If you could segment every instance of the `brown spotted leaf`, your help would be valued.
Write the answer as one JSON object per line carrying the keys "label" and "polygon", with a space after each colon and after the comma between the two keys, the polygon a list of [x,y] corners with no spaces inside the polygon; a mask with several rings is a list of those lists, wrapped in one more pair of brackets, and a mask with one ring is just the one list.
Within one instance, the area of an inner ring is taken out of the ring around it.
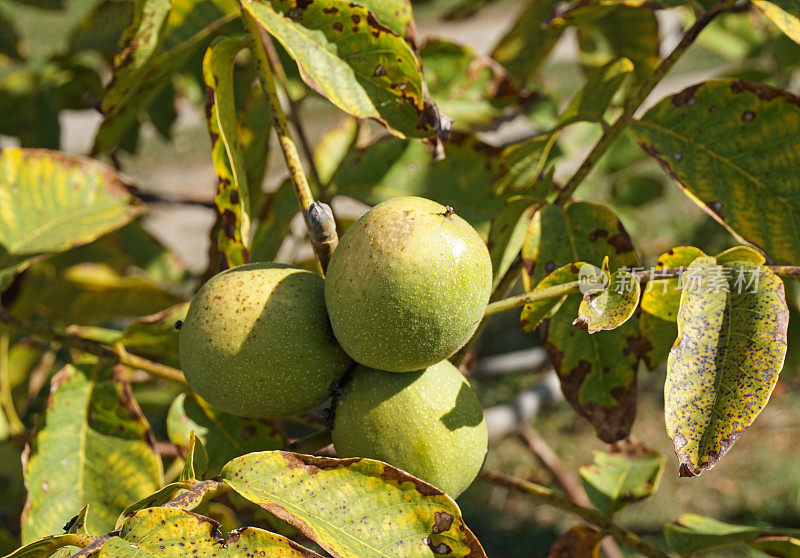
{"label": "brown spotted leaf", "polygon": [[712,256],[695,259],[685,274],[678,319],[678,336],[669,356],[665,392],[665,413],[667,432],[674,442],[682,476],[693,476],[713,467],[750,425],[766,404],[778,378],[786,354],[788,315],[783,283],[769,268],[748,262],[719,265]]}
{"label": "brown spotted leaf", "polygon": [[584,524],[577,524],[558,537],[551,548],[549,553],[548,558],[599,558],[600,554],[600,544],[605,535],[597,528]]}
{"label": "brown spotted leaf", "polygon": [[[558,374],[565,397],[578,412],[589,420],[602,440],[612,442],[625,437],[629,434],[635,415],[636,389],[636,370],[644,348],[639,332],[638,320],[634,316],[613,331],[602,331],[591,335],[571,325],[578,315],[581,295],[569,295],[555,314],[540,325],[540,332],[554,368]],[[618,218],[607,207],[579,201],[566,207],[546,206],[534,217],[523,251],[526,273],[534,285],[555,269],[573,262],[586,262],[597,266],[608,256],[611,270],[636,267],[639,262],[628,235]]]}
{"label": "brown spotted leaf", "polygon": [[724,79],[700,83],[661,101],[641,119],[632,123],[632,129],[638,142],[665,170],[679,182],[688,196],[739,239],[757,246],[778,264],[800,264],[800,187],[796,177],[800,172],[800,98],[779,89],[745,81]]}
{"label": "brown spotted leaf", "polygon": [[22,523],[22,541],[26,542],[60,531],[63,525],[87,504],[92,508],[85,524],[89,532],[96,535],[113,530],[118,515],[125,507],[157,489],[161,484],[161,463],[153,449],[150,428],[132,396],[130,387],[120,374],[110,377],[108,371],[95,365],[82,364],[78,366],[68,365],[53,377],[50,397],[41,427],[31,445],[25,469],[25,480],[28,492]]}
{"label": "brown spotted leaf", "polygon": [[221,536],[219,523],[206,517],[178,508],[148,508],[139,511],[123,523],[119,532],[104,543],[97,558],[139,558],[143,556],[154,557],[240,558],[262,556],[273,558],[321,558],[318,554],[302,547],[282,536],[255,527],[245,527],[232,531],[226,539]]}
{"label": "brown spotted leaf", "polygon": [[377,558],[465,557],[482,558],[486,556],[478,541],[464,523],[459,509],[453,500],[434,487],[382,462],[362,458],[336,459],[275,451],[249,454],[233,460],[223,467],[221,479],[242,496],[295,527],[335,557],[366,556]]}
{"label": "brown spotted leaf", "polygon": [[667,269],[680,269],[688,267],[695,259],[707,255],[699,249],[691,246],[678,246],[660,255],[642,296],[641,306],[643,311],[666,321],[676,321],[681,297],[681,278],[658,278],[664,277],[663,272]]}
{"label": "brown spotted leaf", "polygon": [[[566,299],[568,295],[558,298],[549,298],[536,301],[526,304],[521,311],[520,322],[522,330],[526,332],[533,332],[545,318],[551,317],[555,314]],[[580,270],[590,269],[596,271],[598,278],[600,269],[583,262],[574,262],[554,270],[541,280],[530,292],[534,292],[538,290],[581,280],[589,280],[585,272],[582,276]],[[599,278],[592,282],[598,282]]]}
{"label": "brown spotted leaf", "polygon": [[277,449],[284,447],[286,440],[279,423],[273,420],[249,418],[232,415],[219,410],[192,394],[181,394],[171,404],[167,417],[167,430],[170,441],[178,446],[186,448],[190,445],[192,431],[202,444],[209,460],[205,477],[209,478],[218,474],[223,465],[233,458],[250,452]]}
{"label": "brown spotted leaf", "polygon": [[446,137],[451,124],[425,95],[419,61],[408,44],[390,28],[386,26],[366,7],[343,0],[316,0],[312,2],[293,0],[242,0],[242,6],[259,24],[278,40],[297,63],[304,81],[342,110],[360,118],[372,118],[384,123],[401,136],[426,138],[435,136]]}
{"label": "brown spotted leaf", "polygon": [[217,235],[216,241],[219,254],[226,259],[226,267],[231,268],[249,262],[250,226],[250,187],[247,180],[247,171],[243,152],[238,140],[237,113],[234,96],[233,70],[235,56],[247,46],[247,37],[220,37],[213,42],[206,51],[203,62],[203,73],[208,93],[206,104],[207,125],[212,141],[212,158],[218,179],[218,190],[215,201],[219,215],[219,226],[215,228]]}
{"label": "brown spotted leaf", "polygon": [[627,270],[619,269],[610,275],[608,287],[599,292],[589,292],[585,293],[579,307],[579,316],[572,322],[575,326],[591,334],[604,330],[612,330],[618,328],[632,317],[639,303],[640,291],[639,280]]}

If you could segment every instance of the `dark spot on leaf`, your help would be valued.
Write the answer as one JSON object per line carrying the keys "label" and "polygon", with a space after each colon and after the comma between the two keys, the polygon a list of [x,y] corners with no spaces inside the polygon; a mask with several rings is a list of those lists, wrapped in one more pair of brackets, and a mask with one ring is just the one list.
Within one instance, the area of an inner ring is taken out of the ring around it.
{"label": "dark spot on leaf", "polygon": [[333,24],[333,27],[336,31],[341,32],[343,29],[343,25],[341,22],[337,22]]}
{"label": "dark spot on leaf", "polygon": [[451,553],[452,549],[445,543],[441,543],[434,545],[430,537],[425,537],[422,542],[427,545],[431,550],[435,554],[442,555]]}
{"label": "dark spot on leaf", "polygon": [[749,122],[755,119],[755,112],[747,110],[749,111],[744,111],[741,116],[741,120],[745,122]]}
{"label": "dark spot on leaf", "polygon": [[435,521],[433,528],[433,533],[438,534],[447,531],[451,528],[454,518],[454,516],[445,512],[440,512],[436,511],[434,515]]}
{"label": "dark spot on leaf", "polygon": [[719,201],[709,201],[705,204],[712,212],[721,218],[724,218],[722,213],[723,203]]}
{"label": "dark spot on leaf", "polygon": [[375,69],[373,75],[375,77],[381,77],[387,75],[387,72],[385,68],[380,64],[378,64]]}
{"label": "dark spot on leaf", "polygon": [[688,106],[694,105],[696,101],[695,96],[696,91],[703,85],[701,84],[697,84],[687,88],[671,97],[672,104],[677,107]]}
{"label": "dark spot on leaf", "polygon": [[247,440],[253,437],[256,433],[256,428],[252,425],[248,425],[242,430],[242,434],[241,436],[243,440]]}
{"label": "dark spot on leaf", "polygon": [[234,204],[239,204],[240,200],[239,191],[235,189],[231,189],[230,191],[229,198],[231,203]]}
{"label": "dark spot on leaf", "polygon": [[595,242],[599,238],[603,238],[608,237],[608,231],[602,228],[598,228],[591,232],[588,236],[589,241]]}
{"label": "dark spot on leaf", "polygon": [[338,8],[331,6],[332,7],[323,8],[323,13],[328,14],[334,14],[339,12]]}
{"label": "dark spot on leaf", "polygon": [[356,14],[352,14],[351,17],[352,21],[357,24],[358,23],[360,22],[360,16]]}
{"label": "dark spot on leaf", "polygon": [[552,273],[556,268],[556,265],[554,261],[551,260],[545,263],[545,272],[548,274]]}

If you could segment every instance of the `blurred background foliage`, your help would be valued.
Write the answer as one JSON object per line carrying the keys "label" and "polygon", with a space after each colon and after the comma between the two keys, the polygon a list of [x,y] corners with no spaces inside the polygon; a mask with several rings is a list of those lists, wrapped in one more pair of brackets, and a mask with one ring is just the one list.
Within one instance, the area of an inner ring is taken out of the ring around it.
{"label": "blurred background foliage", "polygon": [[[146,215],[91,244],[33,263],[2,294],[2,304],[24,318],[114,340],[125,334],[140,354],[176,364],[171,318],[141,318],[187,300],[208,269],[216,183],[203,107],[202,55],[211,38],[200,32],[223,2],[195,2],[164,49],[158,92],[132,98],[131,117],[111,142],[97,144],[101,103],[118,40],[133,12],[133,0],[0,0],[0,146],[42,147],[102,156],[125,174],[132,190],[148,206]],[[564,5],[536,0],[429,0],[414,3],[418,42],[430,93],[443,111],[455,120],[454,137],[446,146],[447,158],[433,168],[424,145],[387,137],[384,129],[370,121],[357,124],[304,85],[285,51],[277,49],[286,70],[286,91],[294,101],[323,183],[327,185],[343,229],[371,204],[393,194],[438,191],[486,235],[490,219],[504,203],[484,189],[502,169],[504,147],[553,129],[559,113],[582,87],[590,70],[624,55],[633,62],[633,73],[608,110],[613,115],[627,91],[673,46],[692,14],[689,8],[653,11],[620,5],[596,14],[592,5],[565,11],[556,26],[541,27],[543,17]],[[771,403],[714,474],[679,480],[670,465],[655,496],[618,514],[619,522],[663,548],[662,525],[690,511],[733,523],[800,527],[800,451],[798,437],[800,343],[797,283],[788,283],[791,310],[789,356]],[[627,134],[607,154],[576,195],[613,207],[633,239],[642,263],[649,268],[660,253],[679,245],[696,245],[713,254],[737,243],[728,232],[699,209]],[[757,11],[725,15],[715,20],[657,89],[647,106],[684,86],[716,76],[735,76],[800,93],[800,48]],[[460,500],[466,521],[492,556],[546,556],[551,543],[574,521],[558,511],[501,488],[476,484]],[[257,218],[253,256],[310,266],[313,258],[280,157],[271,137],[253,213]],[[477,347],[478,363],[504,354],[528,355],[497,374],[476,372],[471,380],[486,408],[511,403],[519,393],[541,384],[545,371],[538,335],[521,333],[514,312],[494,317]],[[31,429],[43,409],[49,378],[66,354],[8,328],[1,332],[11,393],[25,427]],[[544,406],[531,422],[571,471],[592,461],[592,451],[604,448],[588,424],[562,401]],[[21,440],[0,424],[0,554],[17,547],[24,491],[20,461]],[[674,452],[662,426],[664,365],[651,372],[640,371],[639,408],[633,434],[669,457]],[[554,481],[516,436],[494,438],[487,466],[549,485]],[[594,117],[563,130],[549,160],[558,162],[554,181],[566,180],[603,129]],[[181,389],[158,380],[134,379],[134,392],[159,440],[166,440],[166,410]],[[253,75],[252,61],[243,56],[237,63],[237,106],[247,106]],[[719,556],[756,555],[754,550],[724,550]],[[361,149],[381,137],[378,151]]]}

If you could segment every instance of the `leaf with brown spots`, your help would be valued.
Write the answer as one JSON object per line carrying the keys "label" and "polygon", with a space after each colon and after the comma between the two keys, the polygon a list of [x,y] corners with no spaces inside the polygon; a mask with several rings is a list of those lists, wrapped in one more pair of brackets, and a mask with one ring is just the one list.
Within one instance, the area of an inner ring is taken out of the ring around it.
{"label": "leaf with brown spots", "polygon": [[619,269],[610,275],[607,287],[599,292],[589,292],[585,293],[579,307],[579,316],[573,321],[573,325],[590,334],[605,330],[612,330],[618,328],[632,317],[639,303],[640,291],[639,280],[627,270]]}
{"label": "leaf with brown spots", "polygon": [[549,553],[548,558],[599,558],[600,554],[600,544],[605,535],[597,528],[584,524],[577,524],[558,537],[551,548]]}
{"label": "leaf with brown spots", "polygon": [[[571,325],[578,314],[582,296],[575,294],[568,296],[558,310],[541,324],[540,332],[551,361],[559,377],[565,398],[578,412],[589,420],[602,440],[612,442],[625,437],[629,434],[635,415],[637,381],[636,374],[643,347],[640,337],[638,319],[634,316],[613,331],[602,331],[591,335]],[[571,262],[586,262],[598,266],[608,256],[611,270],[638,267],[639,261],[628,235],[618,218],[604,206],[579,201],[565,208],[549,205],[539,211],[533,219],[522,253],[526,264],[525,273],[532,284],[537,284],[550,272]]]}
{"label": "leaf with brown spots", "polygon": [[663,455],[639,443],[623,441],[611,447],[609,452],[594,451],[594,464],[580,467],[580,477],[587,494],[595,507],[603,513],[610,516],[627,505],[647,498],[657,489],[665,464],[665,459]]}
{"label": "leaf with brown spots", "polygon": [[255,527],[244,527],[230,532],[227,538],[223,538],[216,521],[181,509],[173,508],[147,508],[138,512],[123,523],[118,534],[105,542],[97,556],[101,558],[138,558],[142,556],[162,557],[233,558],[254,558],[258,557],[281,558],[321,558],[318,554],[302,547],[282,536]]}
{"label": "leaf with brown spots", "polygon": [[367,556],[377,558],[416,558],[444,556],[448,557],[485,558],[485,553],[475,537],[464,523],[459,509],[455,502],[436,488],[406,473],[379,461],[358,458],[336,459],[275,451],[249,454],[233,460],[223,467],[221,479],[242,496],[295,527],[335,557]]}
{"label": "leaf with brown spots", "polygon": [[725,226],[741,242],[755,245],[777,264],[800,264],[800,186],[796,178],[800,172],[800,136],[796,132],[800,124],[800,98],[787,92],[764,85],[740,80],[721,79],[702,83],[661,101],[647,112],[642,119],[633,122],[631,128],[638,142],[683,188],[685,193],[713,218]]}
{"label": "leaf with brown spots", "polygon": [[143,207],[130,196],[119,174],[111,167],[88,158],[71,156],[60,152],[38,149],[7,148],[0,153],[0,291],[7,287],[14,275],[38,259],[88,243],[121,227],[143,211]]}
{"label": "leaf with brown spots", "polygon": [[153,104],[170,84],[172,76],[183,70],[198,50],[208,44],[214,36],[228,24],[238,19],[238,9],[234,0],[186,0],[178,2],[166,0],[151,0],[135,3],[134,15],[121,37],[119,50],[115,56],[112,78],[108,85],[100,109],[105,117],[95,138],[94,153],[104,153],[114,149],[136,125],[139,117]]}
{"label": "leaf with brown spots", "polygon": [[788,315],[783,283],[769,268],[748,262],[719,265],[712,256],[695,259],[685,273],[678,320],[678,336],[669,356],[665,392],[665,416],[668,435],[672,438],[679,461],[681,476],[693,476],[713,467],[750,425],[766,404],[777,381],[786,354]]}
{"label": "leaf with brown spots", "polygon": [[209,461],[207,470],[204,478],[209,478],[218,474],[224,464],[233,458],[249,452],[284,448],[286,440],[281,427],[278,421],[235,416],[219,410],[191,394],[181,394],[171,404],[167,417],[167,430],[170,441],[180,447],[187,448],[191,440],[191,432],[194,432],[205,448]]}
{"label": "leaf with brown spots", "polygon": [[435,136],[446,138],[452,125],[425,95],[419,61],[408,44],[364,6],[343,0],[278,0],[271,2],[260,0],[242,0],[242,6],[260,25],[278,40],[297,63],[304,81],[342,110],[360,118],[372,118],[386,125],[390,130],[403,137],[429,138]]}
{"label": "leaf with brown spots", "polygon": [[[548,298],[526,304],[521,311],[520,322],[522,330],[526,332],[533,332],[544,319],[552,317],[559,309],[568,296],[566,295],[560,298]],[[590,281],[588,276],[581,276],[580,270],[592,269],[599,273],[599,269],[584,262],[574,262],[554,270],[541,280],[530,292],[583,279]],[[600,279],[592,279],[593,283]]]}
{"label": "leaf with brown spots", "polygon": [[221,221],[220,226],[216,227],[216,242],[219,253],[225,260],[227,269],[250,262],[250,190],[244,156],[238,140],[237,110],[235,105],[233,75],[235,56],[248,45],[247,37],[220,37],[214,41],[206,51],[203,62],[203,73],[207,91],[206,111],[207,125],[212,141],[212,158],[218,179],[218,190],[215,201]]}
{"label": "leaf with brown spots", "polygon": [[663,271],[667,269],[679,269],[688,267],[695,259],[707,255],[701,250],[691,246],[678,246],[660,255],[642,296],[641,306],[643,311],[663,320],[674,322],[677,318],[681,294],[681,278],[663,278]]}
{"label": "leaf with brown spots", "polygon": [[110,370],[87,364],[68,365],[53,377],[50,397],[41,427],[30,447],[30,455],[25,468],[25,478],[28,494],[22,521],[22,539],[24,543],[61,530],[62,526],[88,503],[91,509],[86,521],[87,531],[94,534],[104,533],[113,529],[118,515],[129,504],[155,491],[161,484],[161,463],[153,448],[149,426],[132,396],[131,388],[119,373],[110,378]]}

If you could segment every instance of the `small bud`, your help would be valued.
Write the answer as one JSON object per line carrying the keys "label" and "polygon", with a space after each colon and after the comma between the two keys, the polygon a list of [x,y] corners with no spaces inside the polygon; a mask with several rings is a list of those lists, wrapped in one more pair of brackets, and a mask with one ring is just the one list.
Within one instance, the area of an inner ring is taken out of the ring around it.
{"label": "small bud", "polygon": [[332,210],[327,204],[320,202],[314,202],[309,207],[304,216],[311,237],[312,243],[316,244],[328,241],[337,237],[335,221]]}

